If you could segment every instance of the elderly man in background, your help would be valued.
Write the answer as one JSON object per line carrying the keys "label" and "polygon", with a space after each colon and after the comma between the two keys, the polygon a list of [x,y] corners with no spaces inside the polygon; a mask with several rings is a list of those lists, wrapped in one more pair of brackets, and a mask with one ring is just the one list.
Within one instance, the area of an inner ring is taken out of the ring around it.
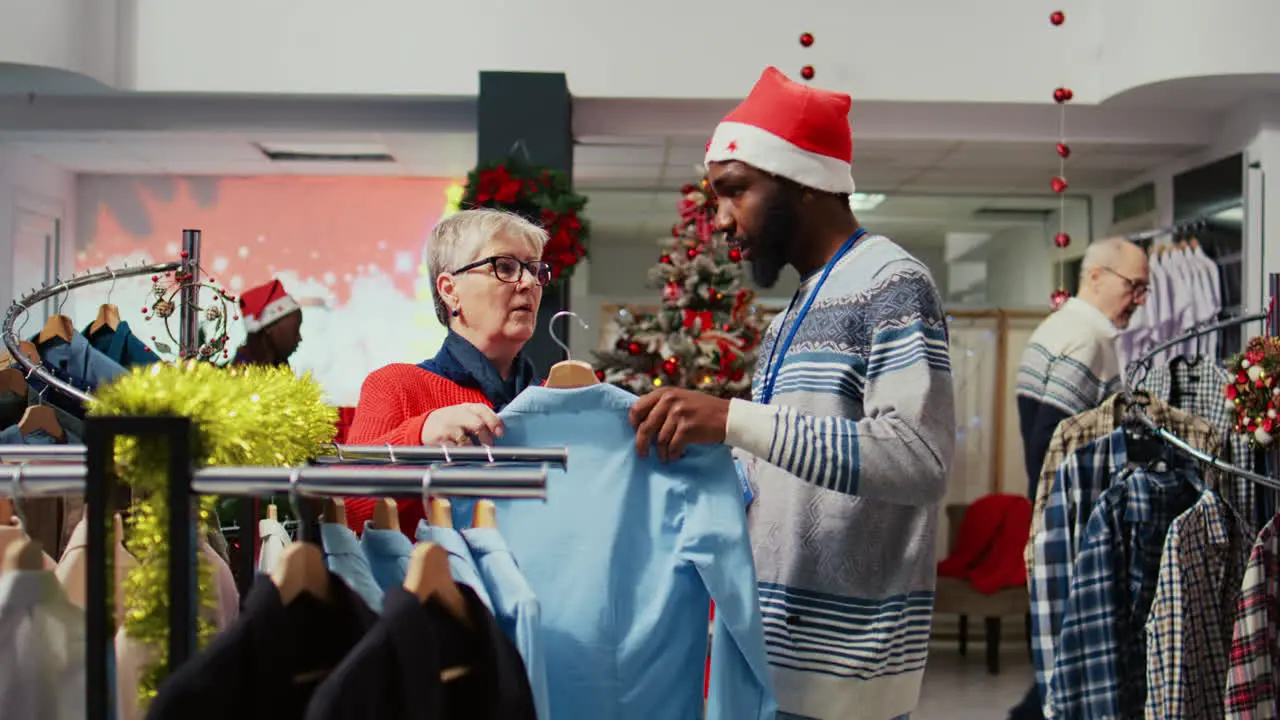
{"label": "elderly man in background", "polygon": [[[1063,420],[1098,406],[1119,388],[1122,378],[1115,343],[1118,332],[1127,328],[1135,312],[1146,300],[1150,282],[1147,255],[1141,248],[1119,237],[1092,243],[1083,257],[1079,293],[1041,323],[1030,338],[1019,368],[1016,393],[1030,498],[1036,499],[1042,467],[1055,430]],[[1010,711],[1011,720],[1043,719],[1043,700],[1034,682],[1022,701]]]}

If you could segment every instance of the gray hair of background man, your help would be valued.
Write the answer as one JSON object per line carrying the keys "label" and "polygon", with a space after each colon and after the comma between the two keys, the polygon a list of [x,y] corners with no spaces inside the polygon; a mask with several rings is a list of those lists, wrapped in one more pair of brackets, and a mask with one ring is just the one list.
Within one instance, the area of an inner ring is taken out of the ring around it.
{"label": "gray hair of background man", "polygon": [[1079,280],[1081,287],[1085,286],[1089,278],[1090,271],[1094,269],[1111,267],[1118,263],[1128,248],[1142,250],[1139,246],[1122,237],[1112,237],[1093,242],[1087,248],[1082,261]]}
{"label": "gray hair of background man", "polygon": [[440,276],[477,260],[484,247],[494,237],[504,235],[525,240],[539,259],[548,240],[547,231],[520,216],[506,211],[482,208],[456,212],[437,223],[431,231],[427,246],[427,261],[431,284],[431,292],[437,317],[443,325],[448,326],[450,318],[449,310],[439,295],[437,280]]}

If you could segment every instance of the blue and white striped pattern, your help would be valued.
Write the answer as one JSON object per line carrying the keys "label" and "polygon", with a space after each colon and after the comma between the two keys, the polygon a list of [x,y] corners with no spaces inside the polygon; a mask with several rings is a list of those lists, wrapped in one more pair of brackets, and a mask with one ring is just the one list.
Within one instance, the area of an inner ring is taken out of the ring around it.
{"label": "blue and white striped pattern", "polygon": [[1057,312],[1045,320],[1033,333],[1024,352],[1017,376],[1016,397],[1045,404],[1070,416],[1098,406],[1108,396],[1120,388],[1119,364],[1114,345],[1116,330],[1101,312],[1082,300],[1073,297]]}
{"label": "blue and white striped pattern", "polygon": [[[749,513],[766,636],[780,709],[798,717],[847,717],[854,706],[860,718],[893,718],[914,710],[927,653],[934,585],[937,506],[944,496],[955,431],[948,337],[940,298],[925,267],[884,236],[868,236],[836,264],[795,337],[788,355],[782,359],[771,405],[732,401],[727,433],[729,443],[756,456],[748,466],[756,497]],[[752,388],[758,393],[773,346],[788,333],[794,316],[777,316],[764,339]],[[792,307],[802,305],[815,280],[804,281]]]}

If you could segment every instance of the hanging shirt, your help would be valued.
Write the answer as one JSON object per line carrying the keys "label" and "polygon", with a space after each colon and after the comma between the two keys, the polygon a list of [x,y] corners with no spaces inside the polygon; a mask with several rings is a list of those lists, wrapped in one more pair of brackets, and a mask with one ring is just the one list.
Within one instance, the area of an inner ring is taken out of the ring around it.
{"label": "hanging shirt", "polygon": [[246,601],[244,611],[233,626],[215,637],[208,647],[164,680],[145,717],[154,720],[229,720],[301,720],[316,688],[375,624],[377,617],[334,573],[329,573],[331,599],[327,603],[303,592],[287,606],[283,604],[279,590],[268,577],[258,577]]}
{"label": "hanging shirt", "polygon": [[38,346],[39,353],[46,366],[82,389],[93,389],[124,374],[124,368],[93,347],[83,335],[73,334],[69,343],[60,338],[52,338]]}
{"label": "hanging shirt", "polygon": [[1164,540],[1173,519],[1194,505],[1200,493],[1194,467],[1179,467],[1166,473],[1138,468],[1102,492],[1088,520],[1072,574],[1050,685],[1054,715],[1069,720],[1102,720],[1142,717],[1146,698],[1145,623],[1153,603]]}
{"label": "hanging shirt", "polygon": [[502,630],[515,645],[523,660],[539,718],[550,718],[546,666],[542,645],[541,605],[497,528],[469,528],[461,531],[494,604],[494,613]]}
{"label": "hanging shirt", "polygon": [[361,547],[370,565],[371,572],[377,585],[384,591],[391,587],[400,585],[404,582],[413,545],[400,529],[379,529],[374,527],[372,521],[366,521],[361,540]]}
{"label": "hanging shirt", "polygon": [[1280,673],[1280,525],[1279,515],[1263,528],[1252,546],[1242,582],[1231,643],[1230,666],[1225,693],[1225,717],[1229,720],[1269,720],[1279,717],[1280,689],[1276,681]]}
{"label": "hanging shirt", "polygon": [[[429,599],[425,605],[418,598],[399,586],[387,590],[382,619],[317,689],[305,720],[364,720],[368,718],[465,718],[469,720],[536,720],[532,697],[519,653],[498,627],[492,615],[470,587],[459,583],[471,628],[464,626],[443,607]],[[470,668],[463,676],[442,682],[441,672],[456,667]]]}
{"label": "hanging shirt", "polygon": [[473,588],[486,607],[492,611],[493,605],[470,550],[459,531],[453,528],[434,527],[427,524],[426,520],[420,520],[416,533],[418,542],[434,542],[444,547],[448,552],[450,568],[454,580]]}
{"label": "hanging shirt", "polygon": [[1153,604],[1146,625],[1146,719],[1215,720],[1223,715],[1223,693],[1229,671],[1231,632],[1250,543],[1240,518],[1214,491],[1204,492],[1194,506],[1174,520],[1166,536]]}
{"label": "hanging shirt", "polygon": [[321,541],[324,549],[326,561],[329,570],[338,576],[376,612],[381,612],[383,601],[383,592],[374,579],[369,561],[361,549],[355,534],[345,524],[329,523],[322,523],[320,527]]}
{"label": "hanging shirt", "polygon": [[85,705],[86,661],[86,633],[84,612],[68,600],[53,574],[46,571],[8,571],[0,574],[0,659],[0,714],[7,720],[83,720],[87,715]]}
{"label": "hanging shirt", "polygon": [[85,327],[82,333],[89,341],[92,346],[111,360],[124,367],[153,364],[162,361],[160,357],[135,336],[127,322],[121,320],[115,329],[103,324],[96,332],[90,333],[91,325]]}
{"label": "hanging shirt", "polygon": [[[692,446],[681,460],[668,463],[636,455],[629,413],[636,397],[614,386],[603,384],[574,389],[529,387],[499,414],[506,426],[500,445],[538,447],[569,446],[572,459],[567,470],[550,470],[546,502],[496,499],[498,527],[541,605],[551,716],[555,720],[636,720],[701,717],[710,600],[717,603],[710,689],[706,704],[707,720],[748,720],[773,717],[776,710],[764,645],[760,606],[740,484],[729,449],[724,446]],[[453,504],[455,526],[465,525],[472,516],[474,502],[459,497]]]}
{"label": "hanging shirt", "polygon": [[261,540],[257,567],[259,572],[268,575],[272,573],[284,552],[293,541],[288,532],[278,520],[263,517],[259,522],[259,536]]}

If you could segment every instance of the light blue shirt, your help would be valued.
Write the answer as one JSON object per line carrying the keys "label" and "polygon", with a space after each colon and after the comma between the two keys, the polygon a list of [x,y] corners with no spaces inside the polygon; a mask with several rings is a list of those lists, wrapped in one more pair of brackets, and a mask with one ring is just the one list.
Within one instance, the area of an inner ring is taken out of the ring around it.
{"label": "light blue shirt", "polygon": [[[663,464],[654,454],[641,459],[634,450],[635,433],[627,417],[636,397],[614,386],[601,384],[578,389],[528,388],[500,413],[506,427],[500,445],[541,447],[570,446],[568,470],[550,470],[547,501],[497,499],[497,524],[541,605],[543,643],[553,720],[676,720],[703,718],[703,687],[710,601],[717,603],[711,677],[705,717],[709,720],[773,719],[777,710],[766,657],[754,566],[746,524],[743,489],[727,446],[691,446],[682,460]],[[473,500],[453,499],[455,524],[467,523],[472,514]]]}
{"label": "light blue shirt", "polygon": [[383,591],[374,580],[369,561],[361,550],[360,544],[353,531],[344,524],[332,523],[322,523],[320,527],[321,537],[328,569],[340,578],[376,612],[381,613],[383,600]]}
{"label": "light blue shirt", "polygon": [[408,565],[413,546],[409,539],[398,529],[374,529],[372,522],[366,521],[361,541],[361,547],[369,563],[375,582],[384,592],[391,586],[403,584],[407,573]]}
{"label": "light blue shirt", "polygon": [[521,654],[528,675],[538,718],[551,719],[546,669],[541,640],[542,629],[540,604],[497,528],[471,528],[462,530],[462,535],[470,549],[476,565],[494,603],[494,612],[499,625]]}
{"label": "light blue shirt", "polygon": [[434,542],[445,548],[448,553],[451,573],[455,581],[471,587],[486,607],[492,612],[493,604],[485,584],[476,565],[470,549],[458,530],[450,528],[431,527],[425,520],[420,520],[415,536],[419,542]]}

